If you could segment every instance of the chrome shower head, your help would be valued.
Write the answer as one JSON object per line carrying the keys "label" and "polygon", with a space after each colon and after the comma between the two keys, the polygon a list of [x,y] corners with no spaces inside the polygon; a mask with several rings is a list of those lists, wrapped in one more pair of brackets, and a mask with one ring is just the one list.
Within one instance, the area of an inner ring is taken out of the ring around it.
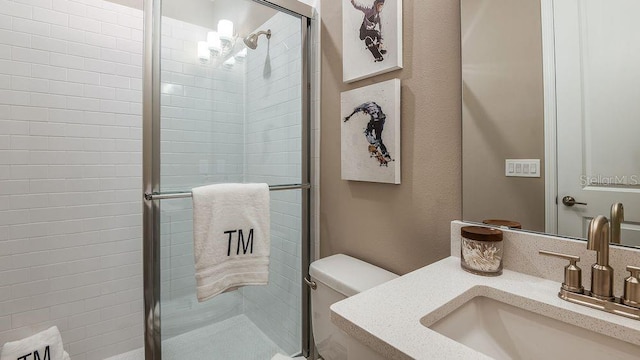
{"label": "chrome shower head", "polygon": [[254,50],[256,49],[258,44],[257,44],[259,36],[264,34],[265,36],[266,34],[267,39],[270,39],[271,35],[271,30],[269,29],[266,31],[261,31],[249,35],[243,39],[244,42],[247,47]]}

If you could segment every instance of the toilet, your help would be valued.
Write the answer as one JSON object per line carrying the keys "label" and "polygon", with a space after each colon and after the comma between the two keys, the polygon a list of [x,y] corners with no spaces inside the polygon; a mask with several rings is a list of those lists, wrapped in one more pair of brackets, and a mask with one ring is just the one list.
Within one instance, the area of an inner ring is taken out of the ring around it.
{"label": "toilet", "polygon": [[330,306],[334,303],[398,277],[397,275],[368,263],[343,254],[337,254],[313,262],[310,266],[309,272],[312,282],[317,286],[311,292],[312,327],[314,339],[319,355],[325,360],[364,360],[384,359],[372,350],[344,333],[331,322],[330,315]]}

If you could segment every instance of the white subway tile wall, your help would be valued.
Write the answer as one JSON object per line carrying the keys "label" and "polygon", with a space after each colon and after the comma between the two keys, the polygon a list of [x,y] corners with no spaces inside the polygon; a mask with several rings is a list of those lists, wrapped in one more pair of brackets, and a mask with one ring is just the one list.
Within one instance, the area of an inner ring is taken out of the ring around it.
{"label": "white subway tile wall", "polygon": [[141,212],[141,145],[142,11],[98,0],[0,0],[0,344],[27,336],[56,324],[62,333],[66,349],[74,360],[101,359],[140,347],[143,335]]}
{"label": "white subway tile wall", "polygon": [[[209,29],[169,18],[162,18],[161,80],[162,84],[161,107],[161,185],[163,191],[187,191],[196,186],[224,182],[243,182],[244,124],[244,66],[240,62],[230,69],[210,63],[201,63],[197,57],[197,41],[205,40]],[[162,334],[165,339],[241,314],[243,301],[242,290],[220,295],[206,302],[198,303],[195,294],[195,278],[192,225],[192,199],[161,201],[161,262]]]}
{"label": "white subway tile wall", "polygon": [[[99,0],[0,0],[0,344],[57,324],[73,360],[101,359],[142,346],[141,181],[142,11]],[[219,182],[267,182],[271,184],[300,183],[300,109],[300,20],[280,13],[263,25],[273,30],[268,58],[266,41],[231,69],[201,64],[196,57],[196,42],[205,39],[208,29],[171,19],[163,18],[162,81],[162,191],[187,190],[194,186]],[[300,190],[272,193],[272,252],[270,286],[241,289],[201,304],[195,301],[191,209],[190,199],[163,201],[161,205],[163,336],[174,336],[212,322],[245,313],[283,349],[292,353],[299,350],[300,328]]]}
{"label": "white subway tile wall", "polygon": [[[301,168],[301,52],[300,19],[279,13],[260,28],[271,28],[274,34],[271,39],[268,58],[266,42],[255,50],[250,50],[244,62],[239,61],[231,68],[201,64],[195,56],[197,42],[206,39],[207,29],[170,19],[163,18],[162,81],[162,190],[187,190],[194,186],[220,182],[266,182],[270,184],[300,183]],[[301,326],[300,270],[301,264],[301,191],[272,192],[272,251],[269,286],[247,287],[235,292],[221,295],[204,303],[196,303],[193,258],[191,200],[162,201],[162,300],[163,338],[169,338],[213,322],[244,313],[285,351],[293,354],[300,350]]]}
{"label": "white subway tile wall", "polygon": [[[256,30],[272,29],[272,36],[269,41],[261,36],[257,49],[249,50],[246,60],[246,145],[245,178],[246,182],[265,182],[271,184],[301,183],[301,146],[302,124],[301,73],[302,59],[300,19],[280,12]],[[244,313],[289,355],[300,351],[301,325],[301,190],[271,192],[271,255],[269,285],[262,287],[248,287],[244,289]]]}

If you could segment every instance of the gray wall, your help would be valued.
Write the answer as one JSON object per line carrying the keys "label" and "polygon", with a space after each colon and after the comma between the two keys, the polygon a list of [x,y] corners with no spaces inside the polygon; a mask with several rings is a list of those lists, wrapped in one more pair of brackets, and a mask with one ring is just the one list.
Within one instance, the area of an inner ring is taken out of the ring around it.
{"label": "gray wall", "polygon": [[[540,6],[539,0],[515,1],[503,0],[462,0],[462,10],[463,141],[463,219],[471,221],[496,218],[520,221],[525,229],[544,231],[544,143],[542,57]],[[505,177],[505,159],[530,159],[541,159],[541,178]]]}
{"label": "gray wall", "polygon": [[[407,0],[403,1],[404,35],[404,69],[349,84],[342,83],[342,45],[341,0],[325,0],[322,4],[322,114],[321,137],[321,204],[320,215],[321,257],[337,253],[348,254],[401,274],[406,273],[449,255],[449,222],[461,216],[461,151],[460,26],[459,5],[458,1],[442,0],[425,1]],[[340,92],[391,79],[397,77],[402,80],[401,138],[402,172],[402,185],[397,185],[344,181],[340,179]]]}

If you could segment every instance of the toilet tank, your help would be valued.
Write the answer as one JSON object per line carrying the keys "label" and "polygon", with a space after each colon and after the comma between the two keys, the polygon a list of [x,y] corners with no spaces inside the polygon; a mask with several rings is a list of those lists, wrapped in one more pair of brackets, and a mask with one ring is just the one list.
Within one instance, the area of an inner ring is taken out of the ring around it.
{"label": "toilet tank", "polygon": [[368,263],[343,254],[337,254],[312,262],[309,272],[311,280],[316,282],[317,288],[311,292],[312,324],[314,339],[320,355],[326,360],[347,360],[347,344],[349,340],[346,334],[340,331],[330,320],[330,306],[336,302],[398,277],[397,275]]}

